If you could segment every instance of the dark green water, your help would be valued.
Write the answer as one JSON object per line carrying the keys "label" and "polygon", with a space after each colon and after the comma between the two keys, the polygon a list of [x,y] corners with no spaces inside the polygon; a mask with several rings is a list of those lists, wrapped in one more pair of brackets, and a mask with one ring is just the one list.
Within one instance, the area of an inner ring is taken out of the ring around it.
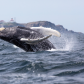
{"label": "dark green water", "polygon": [[54,44],[57,49],[55,50],[51,50],[40,52],[26,52],[7,42],[0,40],[0,84],[84,84],[84,36],[80,35],[74,35],[68,36],[64,35],[60,38],[52,37],[49,39]]}

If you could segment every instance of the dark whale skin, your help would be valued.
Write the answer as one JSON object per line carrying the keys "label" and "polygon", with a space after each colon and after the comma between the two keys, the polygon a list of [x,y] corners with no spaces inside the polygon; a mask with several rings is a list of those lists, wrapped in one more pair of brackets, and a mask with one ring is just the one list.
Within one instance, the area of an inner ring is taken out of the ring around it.
{"label": "dark whale skin", "polygon": [[29,44],[20,40],[22,38],[34,39],[38,38],[42,38],[44,36],[40,33],[38,32],[40,31],[36,31],[29,28],[23,27],[18,26],[18,27],[5,28],[4,30],[0,31],[0,39],[4,40],[17,46],[28,52],[32,52],[41,51],[49,50],[53,48],[54,50],[55,48],[52,43],[48,40],[47,39],[40,42],[38,42],[35,44]]}

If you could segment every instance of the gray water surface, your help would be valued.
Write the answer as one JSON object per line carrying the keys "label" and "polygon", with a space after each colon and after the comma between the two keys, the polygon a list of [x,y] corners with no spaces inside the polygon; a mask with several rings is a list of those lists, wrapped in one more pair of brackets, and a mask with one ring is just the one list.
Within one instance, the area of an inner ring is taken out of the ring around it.
{"label": "gray water surface", "polygon": [[62,35],[62,37],[60,38],[55,37],[51,37],[49,40],[53,43],[56,48],[51,50],[39,52],[26,52],[19,48],[9,43],[2,40],[0,40],[0,84],[84,84],[84,40],[84,36],[78,35],[74,35],[68,36]]}

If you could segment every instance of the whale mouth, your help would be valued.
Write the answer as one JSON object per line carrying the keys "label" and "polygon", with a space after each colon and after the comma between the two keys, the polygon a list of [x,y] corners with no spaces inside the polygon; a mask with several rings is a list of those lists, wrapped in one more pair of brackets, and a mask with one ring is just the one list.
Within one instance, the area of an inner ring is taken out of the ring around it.
{"label": "whale mouth", "polygon": [[21,38],[20,40],[27,43],[28,44],[35,44],[44,40],[47,39],[53,35],[49,35],[41,38],[33,39]]}

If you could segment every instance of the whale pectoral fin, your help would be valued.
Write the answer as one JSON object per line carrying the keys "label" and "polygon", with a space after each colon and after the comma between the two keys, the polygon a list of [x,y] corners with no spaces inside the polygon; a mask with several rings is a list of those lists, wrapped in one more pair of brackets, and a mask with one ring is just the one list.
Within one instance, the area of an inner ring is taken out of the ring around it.
{"label": "whale pectoral fin", "polygon": [[53,35],[49,35],[41,38],[36,39],[32,39],[22,38],[20,40],[27,43],[28,44],[35,44],[44,40],[47,39]]}
{"label": "whale pectoral fin", "polygon": [[42,35],[51,35],[51,34],[58,37],[62,37],[61,36],[60,32],[59,32],[56,30],[50,28],[42,27],[32,27],[30,28],[40,32]]}

